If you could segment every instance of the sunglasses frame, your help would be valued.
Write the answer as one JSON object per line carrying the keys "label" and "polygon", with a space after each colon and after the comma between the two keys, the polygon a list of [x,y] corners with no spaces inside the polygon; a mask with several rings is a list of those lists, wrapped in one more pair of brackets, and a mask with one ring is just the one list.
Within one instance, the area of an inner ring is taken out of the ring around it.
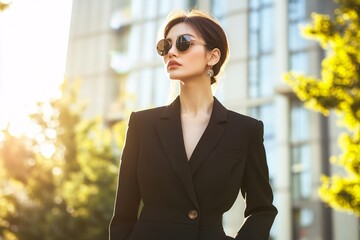
{"label": "sunglasses frame", "polygon": [[[193,39],[191,39],[191,35],[189,34],[183,34],[178,36],[175,42],[176,49],[180,52],[184,52],[188,50],[190,47],[190,46],[195,44],[195,43],[200,45],[209,46],[206,44]],[[169,39],[161,39],[157,44],[157,51],[160,56],[164,56],[168,54],[168,53],[172,47],[172,41]]]}

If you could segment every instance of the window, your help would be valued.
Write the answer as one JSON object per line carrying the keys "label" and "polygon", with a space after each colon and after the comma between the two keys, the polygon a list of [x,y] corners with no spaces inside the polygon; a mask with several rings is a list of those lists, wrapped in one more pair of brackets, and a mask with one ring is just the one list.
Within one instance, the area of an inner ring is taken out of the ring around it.
{"label": "window", "polygon": [[249,109],[249,115],[262,121],[264,125],[264,144],[266,149],[267,161],[269,167],[270,173],[270,181],[273,182],[275,181],[276,175],[277,166],[275,160],[276,162],[276,154],[275,130],[274,113],[274,108],[273,104],[266,104],[268,105],[264,105],[255,107]]}
{"label": "window", "polygon": [[128,46],[129,40],[130,26],[124,26],[126,27],[121,27],[121,28],[117,30],[117,36],[116,45],[115,47],[116,51],[122,52],[123,53],[127,52],[129,47]]}
{"label": "window", "polygon": [[131,0],[124,0],[120,1],[115,1],[115,6],[113,6],[117,9],[129,7],[131,6]]}
{"label": "window", "polygon": [[306,0],[290,0],[288,5],[289,11],[289,24],[288,31],[289,33],[288,38],[290,55],[289,58],[289,68],[294,70],[303,72],[304,74],[309,72],[308,62],[309,64],[309,53],[308,55],[309,47],[309,41],[304,38],[301,34],[301,26],[307,23],[308,17],[306,11],[307,11]]}
{"label": "window", "polygon": [[214,15],[215,16],[219,19],[222,19],[226,14],[226,9],[227,1],[221,0],[212,0],[211,4],[212,6],[212,11]]}
{"label": "window", "polygon": [[293,229],[293,239],[309,240],[314,238],[311,232],[314,219],[314,210],[307,207],[313,205],[312,194],[313,189],[312,169],[313,160],[310,141],[310,133],[309,129],[310,125],[309,114],[308,110],[304,108],[299,100],[293,99],[291,103],[290,129],[291,129],[290,135],[291,145],[291,160],[290,164],[291,182],[292,209]]}
{"label": "window", "polygon": [[312,183],[311,175],[311,164],[312,160],[311,151],[309,140],[309,127],[308,110],[306,110],[298,100],[293,100],[291,106],[291,118],[290,122],[291,132],[291,162],[292,196],[294,201],[308,199],[311,197]]}
{"label": "window", "polygon": [[274,38],[273,7],[272,0],[257,0],[255,1],[249,1],[249,6],[250,10],[249,15],[249,62],[248,66],[249,70],[248,83],[248,94],[250,98],[256,98],[273,95],[274,74],[272,70]]}
{"label": "window", "polygon": [[294,220],[293,223],[293,239],[308,240],[312,239],[311,236],[311,225],[313,224],[314,220],[314,213],[312,209],[308,208],[294,208],[293,211]]}
{"label": "window", "polygon": [[292,157],[291,155],[292,160],[291,164],[292,184],[292,196],[294,200],[301,199],[305,199],[310,198],[312,189],[311,182],[311,153],[309,144],[303,144],[299,146],[293,146],[292,149]]}

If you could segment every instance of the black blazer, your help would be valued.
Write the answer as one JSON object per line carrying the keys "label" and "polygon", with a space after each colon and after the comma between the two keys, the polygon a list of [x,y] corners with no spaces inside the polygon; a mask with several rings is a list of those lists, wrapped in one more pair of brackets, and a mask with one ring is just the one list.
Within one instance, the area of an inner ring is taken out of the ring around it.
{"label": "black blazer", "polygon": [[[240,229],[235,239],[240,240],[264,240],[268,239],[270,229],[277,212],[276,208],[272,205],[273,197],[272,190],[269,184],[268,170],[263,142],[263,126],[262,122],[228,110],[215,98],[212,112],[209,123],[188,162],[183,140],[180,116],[180,103],[179,97],[169,106],[131,113],[125,144],[122,155],[114,214],[110,224],[110,240],[216,240],[233,239],[225,236],[222,225],[222,215],[231,208],[238,195],[240,188],[242,194],[246,201],[246,208],[244,214],[246,221]],[[144,206],[139,212],[139,206],[142,199]]]}

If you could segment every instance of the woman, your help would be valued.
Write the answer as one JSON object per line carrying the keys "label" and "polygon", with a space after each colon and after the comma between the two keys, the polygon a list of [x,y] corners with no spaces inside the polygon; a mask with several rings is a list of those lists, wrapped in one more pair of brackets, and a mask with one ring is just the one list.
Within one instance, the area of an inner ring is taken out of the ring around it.
{"label": "woman", "polygon": [[[268,240],[270,229],[277,212],[272,203],[273,195],[269,184],[268,171],[263,143],[263,126],[262,122],[228,110],[212,95],[211,85],[228,59],[228,45],[225,33],[218,23],[208,15],[195,9],[187,14],[171,14],[164,30],[164,39],[158,42],[157,51],[163,58],[166,69],[170,79],[180,81],[180,94],[169,106],[131,113],[126,140],[122,156],[114,215],[110,225],[110,240],[213,240],[234,239],[225,235],[222,225],[222,215],[231,208],[240,190],[246,201],[246,208],[244,214],[246,218],[235,239],[240,240]],[[139,211],[140,200],[144,207]]]}

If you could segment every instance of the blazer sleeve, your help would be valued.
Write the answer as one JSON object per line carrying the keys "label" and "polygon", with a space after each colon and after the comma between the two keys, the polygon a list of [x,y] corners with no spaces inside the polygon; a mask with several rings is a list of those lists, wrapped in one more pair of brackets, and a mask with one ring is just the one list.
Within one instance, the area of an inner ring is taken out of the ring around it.
{"label": "blazer sleeve", "polygon": [[125,144],[122,152],[118,182],[116,197],[113,216],[109,228],[109,240],[126,240],[130,234],[137,219],[140,202],[140,192],[136,173],[138,153],[138,136],[136,126],[135,113],[132,113],[130,117],[126,137]]}
{"label": "blazer sleeve", "polygon": [[249,146],[246,167],[243,182],[241,188],[242,195],[246,202],[246,206],[244,214],[245,218],[245,221],[235,239],[267,240],[269,237],[269,233],[277,212],[276,208],[273,204],[273,195],[269,180],[269,175],[264,145],[263,142],[263,124],[261,121],[257,121],[252,139]]}

